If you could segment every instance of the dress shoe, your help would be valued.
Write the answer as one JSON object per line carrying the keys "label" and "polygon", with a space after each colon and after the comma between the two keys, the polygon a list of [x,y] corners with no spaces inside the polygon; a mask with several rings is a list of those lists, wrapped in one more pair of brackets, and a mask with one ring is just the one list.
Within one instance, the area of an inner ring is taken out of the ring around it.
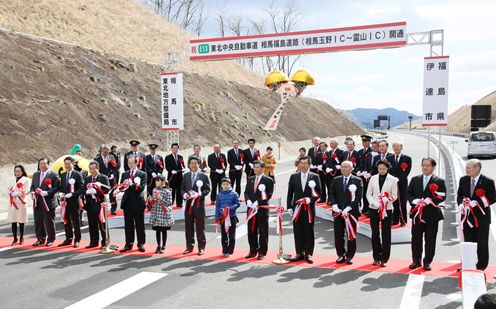
{"label": "dress shoe", "polygon": [[380,265],[379,264],[379,260],[374,260],[372,264],[374,266]]}
{"label": "dress shoe", "polygon": [[407,224],[403,222],[399,225],[402,227],[405,227],[406,225]]}
{"label": "dress shoe", "polygon": [[163,247],[160,247],[160,252],[158,253],[163,254],[165,251],[165,246],[161,246]]}
{"label": "dress shoe", "polygon": [[261,255],[259,254],[257,259],[259,260],[263,260],[265,257],[265,255]]}
{"label": "dress shoe", "polygon": [[62,242],[63,243],[58,244],[58,247],[67,246],[68,246],[72,244],[72,240],[67,239]]}
{"label": "dress shoe", "polygon": [[111,211],[111,215],[116,215],[116,211]]}
{"label": "dress shoe", "polygon": [[75,241],[73,247],[75,248],[79,248],[80,244],[80,243],[76,241],[76,243]]}
{"label": "dress shoe", "polygon": [[137,248],[138,246],[138,251],[141,252],[145,252],[146,251],[144,247],[144,245],[138,245]]}
{"label": "dress shoe", "polygon": [[200,249],[198,252],[198,256],[200,256],[204,255],[204,249]]}
{"label": "dress shoe", "polygon": [[122,253],[129,251],[133,250],[132,249],[132,246],[126,245],[119,251]]}
{"label": "dress shoe", "polygon": [[305,261],[310,264],[314,264],[312,263],[314,262],[312,257],[311,255],[307,255],[305,258]]}
{"label": "dress shoe", "polygon": [[462,267],[458,267],[457,270],[457,272],[460,272],[462,269]]}
{"label": "dress shoe", "polygon": [[90,243],[89,245],[84,248],[88,249],[98,247],[98,244]]}
{"label": "dress shoe", "polygon": [[48,242],[47,242],[45,246],[48,247],[52,246],[53,244],[54,243],[50,241]]}
{"label": "dress shoe", "polygon": [[192,249],[187,249],[183,251],[183,254],[188,254],[192,252],[194,250]]}
{"label": "dress shoe", "polygon": [[348,265],[352,265],[353,263],[351,258],[347,258],[346,260],[346,264]]}
{"label": "dress shoe", "polygon": [[420,262],[412,262],[409,266],[410,269],[414,269],[418,268],[422,266]]}
{"label": "dress shoe", "polygon": [[14,238],[12,243],[11,246],[13,246],[17,244],[18,240],[17,238]]}
{"label": "dress shoe", "polygon": [[39,246],[43,245],[45,241],[43,240],[39,240],[35,242],[35,244],[34,242],[32,246]]}
{"label": "dress shoe", "polygon": [[426,271],[430,271],[432,269],[429,263],[424,263],[423,269]]}
{"label": "dress shoe", "polygon": [[304,260],[304,256],[301,254],[296,255],[293,259],[292,257],[291,262],[303,261]]}
{"label": "dress shoe", "polygon": [[161,247],[159,246],[158,245],[155,251],[155,253],[158,253],[156,254],[160,253]]}
{"label": "dress shoe", "polygon": [[257,253],[255,252],[252,252],[248,253],[245,257],[245,259],[248,259],[256,257]]}
{"label": "dress shoe", "polygon": [[381,267],[386,267],[387,266],[387,262],[381,262]]}
{"label": "dress shoe", "polygon": [[341,264],[345,262],[346,261],[346,257],[344,256],[340,256],[342,257],[339,257],[336,261],[337,264]]}
{"label": "dress shoe", "polygon": [[25,238],[21,237],[19,243],[20,245],[24,245],[24,239]]}

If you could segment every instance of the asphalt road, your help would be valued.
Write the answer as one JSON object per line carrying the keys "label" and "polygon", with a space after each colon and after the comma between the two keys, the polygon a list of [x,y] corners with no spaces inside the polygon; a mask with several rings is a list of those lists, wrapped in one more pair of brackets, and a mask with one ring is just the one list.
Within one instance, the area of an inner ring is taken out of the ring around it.
{"label": "asphalt road", "polygon": [[[270,224],[269,256],[262,262],[242,259],[248,247],[244,214],[240,214],[235,256],[227,259],[220,258],[220,241],[212,218],[207,219],[207,252],[203,258],[195,255],[183,256],[179,254],[184,248],[184,224],[178,220],[169,234],[166,254],[153,256],[155,234],[147,225],[147,253],[101,255],[95,251],[50,249],[46,250],[33,249],[29,246],[12,248],[7,245],[10,241],[10,225],[4,221],[0,222],[0,261],[1,272],[0,289],[1,308],[64,308],[72,305],[82,308],[95,308],[107,306],[114,308],[164,308],[194,307],[199,308],[245,308],[257,306],[295,308],[328,305],[334,308],[380,307],[385,308],[458,308],[461,304],[461,295],[456,277],[444,275],[444,269],[437,265],[431,274],[420,272],[411,273],[405,270],[410,262],[410,244],[393,244],[390,264],[384,269],[369,266],[372,261],[370,239],[362,235],[358,236],[356,265],[341,267],[336,265],[331,222],[320,219],[316,220],[316,237],[315,264],[281,265],[270,264],[278,249],[278,237],[275,231],[275,219]],[[446,220],[440,225],[435,262],[456,269],[460,249],[456,237],[455,214],[448,208],[445,212]],[[400,132],[389,133],[389,140],[402,139],[405,143],[404,152],[412,156],[414,161],[412,175],[420,174],[420,161],[427,153],[427,141],[422,137]],[[275,196],[280,196],[285,206],[286,186],[292,170],[292,161],[278,165],[277,171]],[[283,245],[286,253],[295,253],[291,223],[285,215]],[[458,140],[455,151],[463,161],[467,147],[460,138],[442,137],[445,141]],[[484,160],[483,173],[496,178],[496,160]],[[110,231],[113,242],[120,243],[124,242],[124,230],[116,227]],[[491,265],[496,265],[496,238],[490,236]],[[25,230],[28,237],[33,236],[32,221]],[[437,149],[431,145],[431,155],[438,157]],[[494,291],[494,281],[488,281],[488,289]],[[57,232],[63,232],[62,225],[57,225]],[[444,161],[439,174],[444,176]],[[83,240],[90,238],[84,229]],[[492,278],[493,273],[487,273],[488,278]]]}

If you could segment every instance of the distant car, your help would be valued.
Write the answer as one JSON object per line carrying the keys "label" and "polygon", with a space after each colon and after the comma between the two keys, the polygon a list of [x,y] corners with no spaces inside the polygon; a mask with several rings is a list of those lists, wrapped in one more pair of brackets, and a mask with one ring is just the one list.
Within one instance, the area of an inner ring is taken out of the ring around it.
{"label": "distant car", "polygon": [[476,157],[489,157],[493,158],[496,157],[496,136],[495,132],[485,131],[479,131],[477,132],[471,132],[468,140],[464,140],[469,143],[468,144],[467,158],[470,159]]}

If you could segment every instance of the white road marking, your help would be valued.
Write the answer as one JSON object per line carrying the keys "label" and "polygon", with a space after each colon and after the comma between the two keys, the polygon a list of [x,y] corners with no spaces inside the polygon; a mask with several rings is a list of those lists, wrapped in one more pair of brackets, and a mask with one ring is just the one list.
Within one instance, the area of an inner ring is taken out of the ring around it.
{"label": "white road marking", "polygon": [[88,308],[97,309],[106,307],[119,300],[133,293],[158,280],[166,276],[166,273],[142,272],[129,278],[99,292],[86,298],[67,307],[71,309],[79,308],[83,309]]}
{"label": "white road marking", "polygon": [[[65,231],[57,233],[56,234],[57,238],[59,236],[63,236],[65,235]],[[89,226],[87,223],[86,225],[81,227],[80,229],[83,230],[89,228]]]}
{"label": "white road marking", "polygon": [[[236,228],[236,239],[238,239],[246,235],[248,231],[246,222],[243,224]],[[274,222],[276,221],[276,217],[271,217],[273,216],[269,217],[269,224],[270,222]],[[221,237],[221,235],[220,235],[215,238],[220,239]]]}
{"label": "white road marking", "polygon": [[0,248],[0,252],[6,251],[15,248],[13,247],[2,247],[4,248]]}
{"label": "white road marking", "polygon": [[419,308],[421,298],[422,294],[423,285],[425,276],[423,275],[409,275],[407,283],[403,293],[402,299],[399,309],[415,309]]}

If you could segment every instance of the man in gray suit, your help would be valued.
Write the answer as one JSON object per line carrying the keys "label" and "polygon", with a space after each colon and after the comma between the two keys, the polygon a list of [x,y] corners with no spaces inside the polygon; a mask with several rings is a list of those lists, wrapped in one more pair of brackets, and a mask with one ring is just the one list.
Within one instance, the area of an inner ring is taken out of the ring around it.
{"label": "man in gray suit", "polygon": [[196,228],[196,234],[198,241],[198,255],[203,255],[206,244],[205,229],[205,198],[210,192],[210,187],[209,178],[199,170],[200,162],[199,158],[191,157],[189,160],[188,164],[190,171],[183,176],[181,187],[181,193],[186,203],[185,212],[185,225],[186,249],[182,254],[188,254],[192,252],[195,244],[194,234]]}
{"label": "man in gray suit", "polygon": [[46,246],[52,246],[55,239],[55,209],[57,205],[55,194],[59,191],[60,185],[60,180],[57,174],[49,169],[49,159],[43,158],[38,161],[39,171],[35,172],[33,176],[30,191],[33,197],[35,207],[34,208],[34,215],[35,231],[37,240],[32,246],[39,246],[44,244],[46,236],[48,236]]}

